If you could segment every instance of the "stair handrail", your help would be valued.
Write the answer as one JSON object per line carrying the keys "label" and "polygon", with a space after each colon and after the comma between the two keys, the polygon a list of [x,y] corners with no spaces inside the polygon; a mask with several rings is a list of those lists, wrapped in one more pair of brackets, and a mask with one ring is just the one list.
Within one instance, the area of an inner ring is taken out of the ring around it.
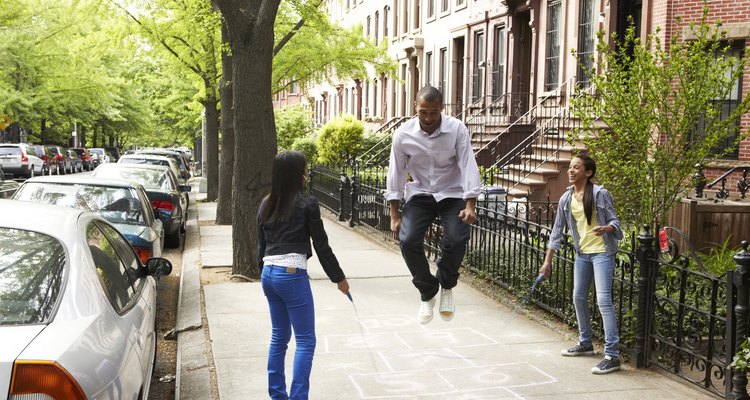
{"label": "stair handrail", "polygon": [[511,129],[522,122],[527,120],[534,121],[536,120],[536,113],[539,108],[546,103],[547,100],[554,97],[559,97],[563,86],[569,85],[577,76],[573,76],[559,86],[556,90],[544,97],[525,113],[508,126],[493,139],[482,146],[475,152],[475,156],[487,148],[492,144],[496,143],[503,135],[511,131]]}
{"label": "stair handrail", "polygon": [[[384,150],[383,144],[390,136],[385,136],[377,142],[362,154],[358,156],[358,159],[363,160],[365,156],[370,155],[367,160],[358,162],[361,164],[367,164],[372,162],[377,156],[381,155]],[[391,118],[388,122],[373,132],[374,134],[392,131],[397,128],[406,121],[414,117],[412,116],[400,116]],[[374,151],[376,151],[373,154],[369,154]]]}
{"label": "stair handrail", "polygon": [[[500,159],[491,166],[501,170],[507,168],[510,164],[510,160],[514,159],[517,155],[526,153],[529,148],[538,141],[542,134],[552,127],[556,128],[558,132],[567,125],[565,123],[571,121],[570,100],[566,97],[564,106],[560,107],[556,115],[549,118],[546,122],[541,125],[526,139],[509,152],[507,154],[514,154],[502,165],[498,166]],[[521,163],[521,175],[508,190],[509,191],[516,187],[529,176],[534,173],[546,162],[557,158],[559,154],[565,146],[565,142],[561,142],[559,146],[553,148],[538,162],[536,167],[527,169],[525,164]],[[572,92],[573,96],[581,96],[586,91],[590,93],[593,92],[593,87],[581,88],[580,87]],[[568,86],[572,83],[577,83],[575,75],[560,86],[559,91],[564,86]],[[521,150],[517,149],[526,143]],[[567,91],[566,96],[571,92]],[[571,125],[567,127],[573,128]]]}

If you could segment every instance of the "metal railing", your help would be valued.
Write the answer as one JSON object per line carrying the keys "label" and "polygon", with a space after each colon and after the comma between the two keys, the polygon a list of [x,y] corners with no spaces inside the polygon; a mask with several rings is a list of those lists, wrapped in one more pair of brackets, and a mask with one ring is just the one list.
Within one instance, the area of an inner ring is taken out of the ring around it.
{"label": "metal railing", "polygon": [[533,174],[537,172],[546,162],[560,159],[560,154],[563,149],[569,148],[565,133],[582,127],[580,120],[574,117],[568,106],[569,102],[568,95],[575,92],[576,77],[572,77],[565,82],[552,94],[544,98],[533,108],[528,112],[524,119],[533,123],[535,128],[531,134],[513,133],[512,125],[500,134],[496,140],[484,146],[485,153],[477,152],[478,159],[484,160],[483,165],[489,165],[489,170],[496,171],[498,175],[490,176],[491,180],[483,183],[491,185],[497,184],[499,179],[503,180],[508,191],[516,187]]}
{"label": "metal railing", "polygon": [[[676,249],[667,259],[658,252],[656,238],[646,228],[639,234],[631,233],[621,244],[621,250],[616,256],[613,295],[621,339],[620,350],[624,358],[637,368],[656,366],[720,398],[746,398],[747,376],[743,373],[734,374],[728,368],[736,351],[748,335],[750,320],[750,255],[747,242],[743,242],[742,249],[735,257],[736,269],[715,276],[698,267],[693,252],[680,253]],[[477,203],[478,221],[472,227],[463,266],[521,298],[535,279],[545,254],[558,204],[550,202],[522,202],[494,199]],[[351,224],[368,227],[388,240],[397,240],[390,230],[390,207],[384,197],[386,170],[382,167],[363,169],[344,167],[336,177],[337,168],[313,166],[311,170],[310,192],[323,194],[320,203]],[[561,248],[554,257],[551,278],[542,283],[529,302],[572,326],[576,324],[575,311],[572,301],[573,275],[576,253],[569,236],[564,234]],[[442,231],[437,222],[427,232],[424,248],[432,260],[440,258]],[[593,292],[589,300],[593,328],[596,336],[603,340],[603,328]]]}

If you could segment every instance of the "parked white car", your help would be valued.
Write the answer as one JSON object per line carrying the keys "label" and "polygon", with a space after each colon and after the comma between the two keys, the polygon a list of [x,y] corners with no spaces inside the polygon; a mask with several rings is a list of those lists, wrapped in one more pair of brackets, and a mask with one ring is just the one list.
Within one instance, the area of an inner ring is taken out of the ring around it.
{"label": "parked white car", "polygon": [[156,339],[155,324],[156,300],[156,279],[171,272],[172,264],[164,258],[153,258],[143,265],[128,242],[112,225],[96,214],[72,208],[0,199],[0,337],[0,398],[115,399],[147,399],[155,358]]}
{"label": "parked white car", "polygon": [[117,163],[130,164],[134,164],[157,165],[166,166],[170,168],[178,179],[179,184],[183,185],[187,185],[187,179],[182,179],[179,168],[175,160],[166,156],[147,154],[127,154],[120,157]]}
{"label": "parked white car", "polygon": [[15,177],[24,177],[29,178],[38,175],[43,175],[44,167],[44,161],[38,157],[36,151],[31,145],[20,143],[14,144],[6,143],[0,145],[0,164],[6,173],[11,173]]}
{"label": "parked white car", "polygon": [[110,163],[111,159],[109,155],[104,148],[88,148],[90,154],[92,158],[96,159],[98,162],[95,161],[94,164],[98,166],[101,164]]}

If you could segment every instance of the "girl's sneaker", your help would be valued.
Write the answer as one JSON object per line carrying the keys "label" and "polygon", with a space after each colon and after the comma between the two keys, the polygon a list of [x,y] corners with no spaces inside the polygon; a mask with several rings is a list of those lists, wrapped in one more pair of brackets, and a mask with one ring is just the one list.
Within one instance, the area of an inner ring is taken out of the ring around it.
{"label": "girl's sneaker", "polygon": [[592,368],[591,372],[594,374],[605,374],[617,371],[621,369],[621,364],[619,358],[613,357],[607,355],[598,365]]}
{"label": "girl's sneaker", "polygon": [[585,356],[594,355],[595,353],[594,349],[592,344],[585,345],[580,343],[570,348],[562,350],[561,353],[562,356]]}

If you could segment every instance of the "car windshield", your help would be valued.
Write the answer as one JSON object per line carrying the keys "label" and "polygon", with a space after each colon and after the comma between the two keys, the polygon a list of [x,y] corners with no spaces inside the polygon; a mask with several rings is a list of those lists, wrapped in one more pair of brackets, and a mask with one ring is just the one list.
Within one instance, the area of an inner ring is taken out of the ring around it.
{"label": "car windshield", "polygon": [[0,155],[16,155],[21,154],[21,150],[17,147],[0,147]]}
{"label": "car windshield", "polygon": [[89,152],[93,154],[102,155],[104,155],[104,153],[103,149],[93,148],[88,150],[90,151]]}
{"label": "car windshield", "polygon": [[153,189],[174,190],[166,172],[157,170],[140,169],[137,167],[118,167],[114,165],[111,167],[104,168],[100,167],[94,171],[93,176],[110,179],[120,179],[138,182],[147,189]]}
{"label": "car windshield", "polygon": [[0,228],[0,325],[47,324],[53,314],[58,298],[61,295],[66,257],[63,245],[55,238],[40,233],[10,228]]}
{"label": "car windshield", "polygon": [[111,223],[120,224],[133,224],[142,225],[146,224],[143,207],[134,190],[129,188],[100,186],[76,184],[63,184],[43,182],[27,182],[14,194],[14,199],[70,207],[95,212]]}
{"label": "car windshield", "polygon": [[53,154],[58,155],[61,153],[59,152],[57,147],[51,147],[49,148]]}

